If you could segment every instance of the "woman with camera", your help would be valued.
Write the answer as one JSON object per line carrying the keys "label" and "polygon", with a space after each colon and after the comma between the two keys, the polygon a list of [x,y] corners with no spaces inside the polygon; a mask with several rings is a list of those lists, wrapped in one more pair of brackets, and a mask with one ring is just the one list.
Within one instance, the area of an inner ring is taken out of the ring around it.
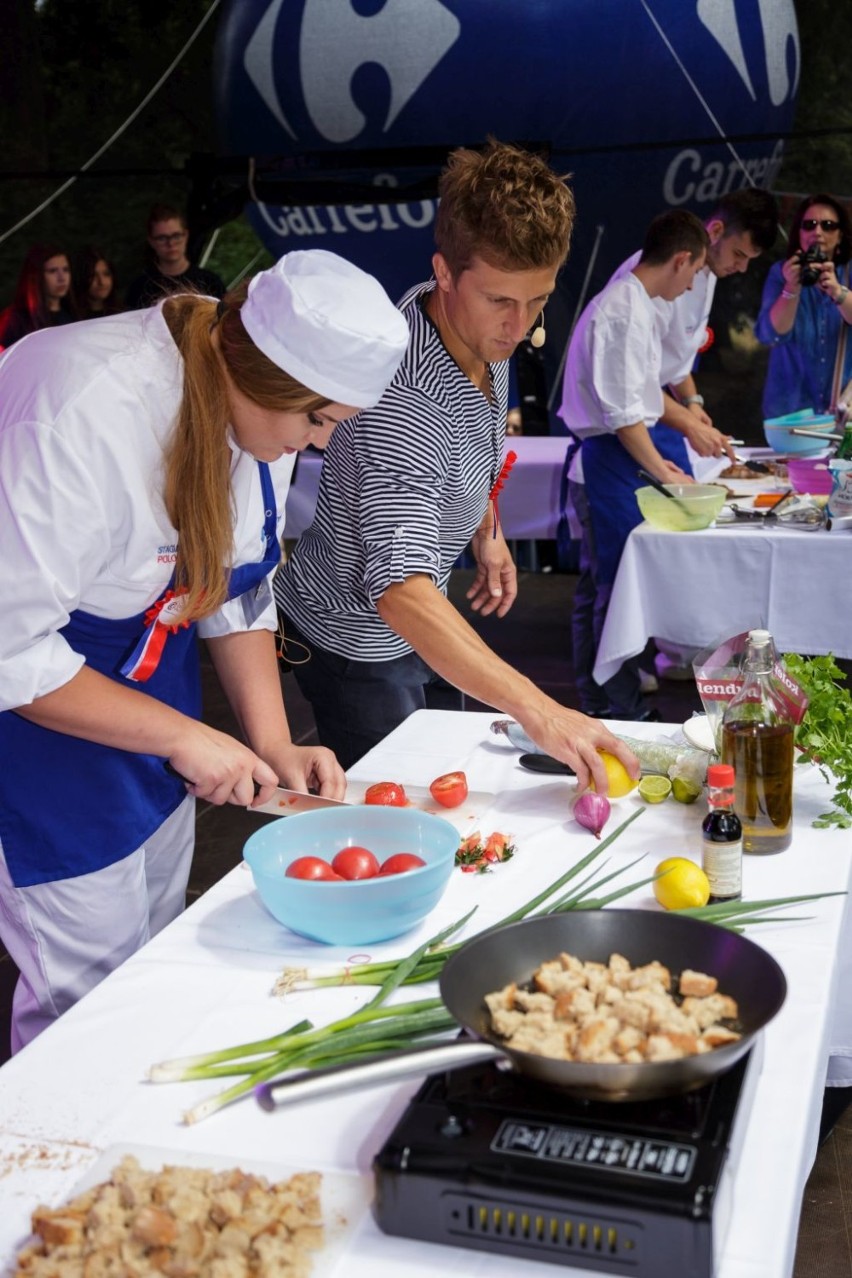
{"label": "woman with camera", "polygon": [[847,211],[831,195],[818,194],[805,198],[796,211],[789,237],[790,256],[769,269],[755,332],[761,342],[772,347],[763,400],[764,417],[771,418],[810,407],[816,413],[833,412],[839,391],[852,378],[852,341],[848,340],[848,327],[852,322],[852,291],[849,262],[852,252],[852,225]]}

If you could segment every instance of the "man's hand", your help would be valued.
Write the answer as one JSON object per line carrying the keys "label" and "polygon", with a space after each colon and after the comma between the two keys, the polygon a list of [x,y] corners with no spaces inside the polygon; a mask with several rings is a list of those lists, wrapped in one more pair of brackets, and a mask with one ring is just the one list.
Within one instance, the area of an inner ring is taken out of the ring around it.
{"label": "man's hand", "polygon": [[520,720],[522,727],[543,751],[568,764],[576,772],[579,789],[585,789],[593,778],[598,793],[606,795],[608,787],[607,775],[599,751],[605,751],[619,758],[632,778],[639,779],[640,765],[632,751],[600,722],[581,713],[550,702],[550,707],[545,715],[535,714]]}
{"label": "man's hand", "polygon": [[490,531],[482,530],[476,533],[471,542],[471,548],[477,563],[477,570],[473,583],[466,593],[472,609],[485,617],[496,612],[497,617],[505,616],[517,597],[517,574],[515,565],[502,532],[498,529],[495,537]]}
{"label": "man's hand", "polygon": [[700,457],[720,457],[725,454],[734,462],[734,453],[729,437],[713,427],[708,418],[706,422],[699,420],[697,413],[692,414],[692,407],[697,408],[703,415],[703,411],[698,405],[690,407],[690,416],[695,416],[695,422],[687,424],[684,430],[684,434],[690,445]]}

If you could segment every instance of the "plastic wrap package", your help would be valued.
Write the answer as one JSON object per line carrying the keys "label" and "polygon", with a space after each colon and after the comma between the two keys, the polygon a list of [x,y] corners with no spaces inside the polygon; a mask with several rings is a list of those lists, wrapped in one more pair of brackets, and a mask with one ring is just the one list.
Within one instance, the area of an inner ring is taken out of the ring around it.
{"label": "plastic wrap package", "polygon": [[[718,751],[721,743],[722,718],[727,705],[742,686],[741,661],[746,648],[750,631],[745,631],[699,652],[693,662],[696,684]],[[780,692],[786,700],[792,722],[798,724],[804,716],[808,703],[807,696],[790,675],[780,657],[776,662],[773,673]]]}

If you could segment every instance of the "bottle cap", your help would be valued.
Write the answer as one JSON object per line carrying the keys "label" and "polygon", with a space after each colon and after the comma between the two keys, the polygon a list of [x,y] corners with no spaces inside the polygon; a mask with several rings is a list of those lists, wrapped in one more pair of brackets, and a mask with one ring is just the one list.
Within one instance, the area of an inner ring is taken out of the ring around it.
{"label": "bottle cap", "polygon": [[709,766],[707,770],[707,781],[709,787],[716,788],[726,788],[734,785],[735,777],[734,768],[728,764],[715,764]]}
{"label": "bottle cap", "polygon": [[771,639],[770,631],[763,629],[754,629],[749,632],[749,639],[753,642],[760,645],[767,644]]}

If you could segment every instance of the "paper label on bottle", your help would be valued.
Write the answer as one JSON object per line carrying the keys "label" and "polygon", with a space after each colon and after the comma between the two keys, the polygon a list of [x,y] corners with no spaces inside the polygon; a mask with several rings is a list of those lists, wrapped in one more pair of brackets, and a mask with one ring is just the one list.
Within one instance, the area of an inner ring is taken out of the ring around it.
{"label": "paper label on bottle", "polygon": [[726,843],[704,842],[702,854],[702,867],[709,881],[711,897],[729,898],[740,895],[742,888],[742,859],[743,847],[741,839],[734,842]]}

